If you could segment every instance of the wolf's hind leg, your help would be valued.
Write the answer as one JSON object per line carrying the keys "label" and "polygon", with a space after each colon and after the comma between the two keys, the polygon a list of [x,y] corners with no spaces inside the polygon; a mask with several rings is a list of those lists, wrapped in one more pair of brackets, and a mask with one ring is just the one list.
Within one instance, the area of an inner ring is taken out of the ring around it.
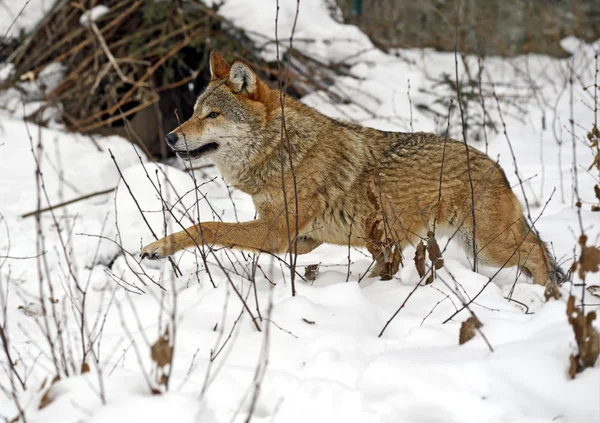
{"label": "wolf's hind leg", "polygon": [[[535,284],[544,285],[548,282],[551,272],[555,266],[553,260],[549,255],[546,246],[528,226],[523,220],[520,220],[506,230],[499,234],[496,239],[488,239],[484,235],[482,240],[478,239],[477,246],[479,250],[478,255],[484,263],[499,267],[503,266],[508,267],[518,266],[526,275],[532,277]],[[495,231],[501,231],[501,228],[495,227]],[[484,224],[482,230],[486,227]]]}
{"label": "wolf's hind leg", "polygon": [[[526,221],[516,197],[512,191],[508,190],[498,195],[493,196],[482,195],[476,203],[476,209],[475,244],[477,259],[483,263],[498,267],[510,267],[517,266],[527,275],[532,277],[535,284],[544,285],[553,278],[555,272],[560,272],[549,253],[546,246],[529,226]],[[471,213],[463,219],[463,225],[459,230],[464,246],[473,257],[473,229]]]}

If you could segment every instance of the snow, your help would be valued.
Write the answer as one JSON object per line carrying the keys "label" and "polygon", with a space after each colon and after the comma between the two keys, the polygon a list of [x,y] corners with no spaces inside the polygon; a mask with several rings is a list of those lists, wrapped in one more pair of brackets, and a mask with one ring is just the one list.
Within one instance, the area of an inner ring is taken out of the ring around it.
{"label": "snow", "polygon": [[[461,306],[461,300],[475,297],[497,269],[483,267],[472,273],[468,259],[453,243],[444,253],[445,265],[431,285],[415,288],[419,278],[412,263],[414,248],[404,251],[405,265],[394,279],[386,282],[363,276],[372,261],[365,250],[351,250],[349,267],[347,247],[323,246],[297,260],[300,275],[307,264],[321,264],[315,282],[296,281],[297,296],[291,297],[289,269],[277,258],[261,254],[254,268],[251,254],[222,249],[206,253],[208,272],[198,251],[182,251],[173,257],[183,275],[175,279],[170,262],[139,262],[137,255],[144,244],[200,220],[248,221],[255,216],[250,196],[229,188],[214,167],[194,172],[195,182],[180,162],[153,164],[126,140],[117,137],[93,139],[55,127],[42,128],[21,119],[40,106],[39,98],[7,93],[0,100],[0,297],[1,319],[18,373],[27,375],[25,390],[18,389],[18,400],[29,422],[161,422],[165,421],[244,422],[251,416],[253,422],[494,422],[563,422],[592,423],[600,421],[600,363],[571,379],[567,373],[576,340],[567,320],[565,299],[545,302],[543,290],[512,269],[503,269],[471,305],[493,352],[479,333],[466,344],[458,346],[459,326],[471,315],[465,309],[445,323]],[[572,264],[580,231],[573,190],[573,157],[577,163],[577,181],[583,204],[580,214],[589,245],[599,245],[600,215],[589,210],[599,175],[586,171],[593,157],[582,141],[594,120],[590,90],[594,77],[594,58],[600,44],[588,45],[572,39],[563,43],[574,57],[561,60],[535,55],[506,60],[491,58],[483,61],[484,82],[493,81],[500,99],[508,137],[487,129],[489,155],[498,159],[521,201],[527,197],[534,220],[549,201],[536,226],[566,270]],[[334,21],[323,1],[301,0],[294,46],[328,64],[350,58],[349,76],[336,78],[330,90],[361,105],[336,103],[317,91],[302,100],[327,114],[382,129],[444,131],[447,121],[416,106],[453,96],[446,86],[432,87],[431,77],[454,73],[454,54],[402,49],[389,55],[377,50],[357,28]],[[274,38],[275,1],[228,0],[221,10],[225,17],[248,30],[257,41]],[[150,348],[163,333],[174,312],[170,333],[174,338],[174,359],[167,393],[152,395],[158,375],[150,357]],[[1,352],[0,416],[9,420],[18,415],[10,383],[6,355]],[[40,215],[44,243],[38,247],[36,219],[19,216],[42,207],[113,188],[117,189]],[[280,1],[279,37],[286,46],[295,15],[296,1]],[[88,373],[81,374],[82,348],[79,314],[83,298],[77,286],[85,290],[85,345],[93,339],[93,353],[87,352]],[[56,370],[51,351],[65,356],[60,380],[51,386]],[[37,9],[33,1],[25,10],[22,27],[30,27]],[[35,156],[40,159],[44,190],[38,195]],[[498,123],[500,118],[495,102],[487,99],[488,117]],[[586,311],[600,308],[600,300],[587,292]],[[461,138],[457,112],[451,117],[451,136]],[[562,289],[565,296],[571,291],[581,300],[581,287],[568,283]],[[569,65],[578,73],[570,101]],[[600,286],[600,273],[588,274],[586,284]],[[521,190],[509,147],[513,147],[523,185]],[[381,335],[382,328],[406,299],[405,305]],[[261,382],[256,403],[252,405],[257,374]],[[476,58],[466,59],[471,71],[479,69]],[[485,151],[486,143],[468,138],[475,147]],[[13,11],[22,8],[22,2],[5,2]],[[58,65],[41,76],[61,75]],[[38,406],[45,393],[51,402],[40,410]],[[458,62],[459,74],[464,75],[465,64]],[[570,133],[572,113],[575,147]],[[272,48],[264,58],[276,57]]]}
{"label": "snow", "polygon": [[19,0],[10,0],[0,3],[0,11],[2,11],[0,21],[0,36],[17,37],[20,30],[31,31],[45,15],[55,4],[55,0],[29,0],[25,1]]}
{"label": "snow", "polygon": [[[374,49],[368,37],[355,26],[341,24],[335,21],[330,15],[325,2],[321,0],[304,0],[299,2],[287,0],[281,2],[278,16],[277,35],[283,46],[288,46],[296,14],[296,4],[299,8],[298,17],[293,37],[295,39],[294,46],[306,53],[320,58],[324,57],[331,62],[342,62],[357,51]],[[249,30],[249,36],[261,44],[268,40],[274,39],[276,30],[275,22],[276,0],[265,0],[260,2],[233,0],[224,3],[219,12],[235,24]],[[277,58],[276,47],[273,43],[266,46],[264,55],[266,60],[273,60]]]}
{"label": "snow", "polygon": [[102,16],[109,12],[110,9],[104,5],[98,5],[87,11],[80,17],[80,22],[83,26],[87,26],[90,20],[93,22],[97,20]]}

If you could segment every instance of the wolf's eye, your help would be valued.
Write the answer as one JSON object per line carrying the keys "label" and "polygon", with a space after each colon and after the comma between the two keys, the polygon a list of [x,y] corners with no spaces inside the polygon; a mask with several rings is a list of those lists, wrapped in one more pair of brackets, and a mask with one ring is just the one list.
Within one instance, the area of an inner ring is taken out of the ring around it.
{"label": "wolf's eye", "polygon": [[210,113],[206,116],[209,118],[215,118],[219,115],[218,113],[213,111],[213,112]]}

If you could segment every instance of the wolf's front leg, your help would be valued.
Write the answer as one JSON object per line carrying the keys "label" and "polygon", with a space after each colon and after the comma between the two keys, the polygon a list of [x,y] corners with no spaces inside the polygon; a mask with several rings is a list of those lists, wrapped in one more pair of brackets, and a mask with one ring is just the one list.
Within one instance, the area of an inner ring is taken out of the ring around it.
{"label": "wolf's front leg", "polygon": [[214,235],[209,229],[199,225],[195,225],[184,230],[168,236],[151,243],[142,248],[140,255],[142,259],[146,258],[152,260],[163,259],[185,248],[200,245],[211,243],[214,239]]}
{"label": "wolf's front leg", "polygon": [[[255,251],[265,251],[273,253],[286,252],[289,248],[289,244],[286,221],[281,217],[277,219],[260,219],[248,222],[233,223],[221,222],[204,222],[177,233],[167,236],[144,247],[141,252],[141,257],[151,259],[161,259],[173,254],[181,249],[195,247],[203,244],[208,245],[214,244],[232,248]],[[303,254],[312,250],[322,243],[308,238],[298,238],[298,253]],[[290,226],[295,227],[294,218],[290,216]],[[307,224],[303,222],[299,227],[300,231]]]}

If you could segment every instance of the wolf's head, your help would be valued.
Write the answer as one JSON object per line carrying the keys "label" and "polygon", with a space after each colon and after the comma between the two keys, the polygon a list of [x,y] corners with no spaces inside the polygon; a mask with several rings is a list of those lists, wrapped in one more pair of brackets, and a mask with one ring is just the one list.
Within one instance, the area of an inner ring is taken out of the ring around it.
{"label": "wolf's head", "polygon": [[242,61],[234,61],[230,66],[219,52],[213,51],[210,57],[211,82],[197,99],[192,117],[166,136],[166,143],[183,159],[196,159],[202,157],[209,157],[218,164],[236,163],[242,158],[249,159],[259,148],[262,130],[266,124],[269,105],[272,101],[272,90],[258,78],[252,69]]}

